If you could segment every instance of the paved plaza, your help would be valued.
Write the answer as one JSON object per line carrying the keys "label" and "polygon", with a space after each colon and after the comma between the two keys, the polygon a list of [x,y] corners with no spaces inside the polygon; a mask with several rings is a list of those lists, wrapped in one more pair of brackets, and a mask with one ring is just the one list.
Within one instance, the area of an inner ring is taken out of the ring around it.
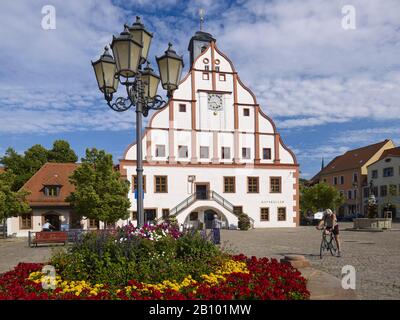
{"label": "paved plaza", "polygon": [[[319,256],[319,249],[321,233],[312,226],[304,226],[296,228],[266,229],[257,229],[246,231],[236,231],[222,230],[221,236],[224,247],[234,253],[243,253],[249,256],[254,255],[259,257],[266,256],[280,258],[288,254],[298,254],[303,255],[311,261],[312,267],[328,273],[340,279],[342,267],[346,265],[354,265],[356,272],[357,296],[362,299],[400,299],[400,224],[393,224],[393,230],[382,232],[363,232],[347,231],[343,229],[351,227],[351,223],[340,223],[342,242],[342,257],[338,258],[327,255],[321,260]],[[9,270],[19,262],[43,262],[51,256],[52,247],[28,248],[26,239],[0,239],[0,273]]]}
{"label": "paved plaza", "polygon": [[249,255],[274,257],[278,259],[288,254],[298,254],[303,255],[310,260],[312,267],[326,272],[340,279],[343,265],[351,265],[355,267],[356,273],[356,288],[359,299],[400,299],[400,224],[394,222],[392,231],[376,232],[346,231],[344,229],[352,227],[352,223],[340,223],[342,244],[342,257],[333,257],[326,254],[322,260],[319,256],[319,247],[322,233],[311,226],[303,226],[296,228],[268,229],[256,229],[248,231],[223,231],[221,238],[226,242],[225,246],[238,253],[242,252]]}

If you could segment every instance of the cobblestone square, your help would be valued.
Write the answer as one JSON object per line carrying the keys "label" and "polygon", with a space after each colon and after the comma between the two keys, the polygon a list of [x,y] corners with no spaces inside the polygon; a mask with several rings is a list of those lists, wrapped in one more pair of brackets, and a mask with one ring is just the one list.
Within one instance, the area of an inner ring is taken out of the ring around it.
{"label": "cobblestone square", "polygon": [[400,223],[394,223],[391,231],[375,232],[346,231],[345,229],[352,227],[352,223],[339,223],[341,229],[340,233],[342,244],[342,254],[340,258],[326,255],[320,260],[319,249],[321,238],[321,231],[316,230],[314,226],[303,226],[295,228],[269,229],[255,229],[247,231],[230,231],[224,230],[221,236],[225,246],[237,253],[242,252],[248,255],[273,257],[279,259],[288,254],[298,254],[303,255],[310,260],[312,267],[326,272],[336,277],[341,278],[342,267],[346,265],[354,265],[356,272],[356,290],[360,299],[400,299]]}
{"label": "cobblestone square", "polygon": [[[279,259],[288,254],[298,254],[303,255],[311,261],[312,267],[326,272],[340,279],[342,267],[346,265],[354,265],[356,272],[357,293],[360,299],[400,299],[400,223],[394,223],[392,231],[378,232],[362,232],[348,231],[344,230],[351,227],[352,223],[340,223],[342,244],[342,258],[326,255],[320,260],[319,253],[319,247],[322,233],[311,226],[303,226],[295,228],[257,229],[242,231],[222,230],[221,237],[224,248],[234,253],[243,253],[249,256],[254,255],[259,257],[266,256]],[[43,262],[50,257],[52,250],[61,246],[29,248],[25,238],[0,240],[0,272],[4,272],[12,268],[19,262]]]}

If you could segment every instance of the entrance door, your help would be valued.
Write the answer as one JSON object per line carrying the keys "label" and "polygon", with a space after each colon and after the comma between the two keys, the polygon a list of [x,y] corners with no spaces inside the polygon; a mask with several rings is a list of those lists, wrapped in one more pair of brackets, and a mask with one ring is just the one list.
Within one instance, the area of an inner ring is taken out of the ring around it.
{"label": "entrance door", "polygon": [[209,199],[208,198],[208,184],[196,184],[196,199],[201,200]]}
{"label": "entrance door", "polygon": [[146,223],[154,222],[156,219],[156,209],[144,209],[144,217],[145,223],[148,222]]}
{"label": "entrance door", "polygon": [[212,210],[206,210],[204,213],[204,221],[206,229],[212,229],[212,222],[214,218],[214,214],[216,214],[216,212]]}
{"label": "entrance door", "polygon": [[56,214],[47,214],[43,215],[43,224],[47,221],[45,220],[49,220],[49,223],[55,228],[54,231],[60,231],[60,216]]}

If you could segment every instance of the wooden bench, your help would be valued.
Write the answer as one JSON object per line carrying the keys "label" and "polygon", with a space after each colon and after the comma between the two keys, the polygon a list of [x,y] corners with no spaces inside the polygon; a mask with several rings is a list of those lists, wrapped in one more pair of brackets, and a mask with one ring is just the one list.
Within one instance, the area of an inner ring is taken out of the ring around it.
{"label": "wooden bench", "polygon": [[68,236],[67,232],[59,231],[41,231],[43,232],[38,232],[35,234],[35,238],[32,240],[32,244],[36,244],[36,248],[38,244],[59,243],[63,243],[64,245],[66,244],[68,240]]}

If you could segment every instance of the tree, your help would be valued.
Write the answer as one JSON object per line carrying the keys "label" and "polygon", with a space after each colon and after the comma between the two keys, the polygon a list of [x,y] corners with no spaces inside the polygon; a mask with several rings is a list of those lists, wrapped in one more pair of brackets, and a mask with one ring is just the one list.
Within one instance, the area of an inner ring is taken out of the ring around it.
{"label": "tree", "polygon": [[345,201],[344,197],[336,188],[325,183],[319,183],[311,187],[307,187],[303,186],[300,193],[300,201],[301,207],[304,212],[310,211],[315,212],[322,209],[323,210],[328,208],[335,209],[342,205]]}
{"label": "tree", "polygon": [[67,141],[63,140],[57,140],[55,141],[54,141],[52,149],[48,151],[48,161],[50,162],[65,163],[75,163],[78,159],[78,157],[75,152],[71,149],[70,145]]}
{"label": "tree", "polygon": [[90,219],[95,219],[109,223],[114,223],[120,219],[126,219],[129,215],[128,210],[130,206],[130,202],[127,196],[129,189],[129,182],[121,180],[120,173],[114,170],[112,156],[104,151],[93,148],[86,150],[86,157],[82,159],[82,165],[76,169],[70,178],[70,182],[75,186],[75,191],[67,199],[71,204],[76,212],[81,217],[86,217]]}
{"label": "tree", "polygon": [[36,144],[31,147],[27,150],[25,152],[24,163],[26,167],[26,171],[30,173],[32,175],[31,176],[37,172],[47,161],[48,163],[48,150],[40,144]]}
{"label": "tree", "polygon": [[5,155],[1,158],[0,163],[2,163],[8,171],[14,173],[15,177],[12,184],[12,190],[15,191],[19,190],[23,185],[30,177],[30,173],[27,172],[25,164],[25,157],[19,154],[12,148],[8,148],[5,153]]}
{"label": "tree", "polygon": [[15,176],[12,188],[13,191],[17,191],[47,162],[57,162],[61,163],[76,162],[78,158],[75,153],[70,147],[70,145],[67,141],[61,140],[57,140],[53,143],[53,147],[50,151],[38,143],[25,151],[24,155],[20,155],[12,148],[8,148],[4,156],[0,159],[0,163],[2,163],[8,171],[12,171]]}
{"label": "tree", "polygon": [[[16,192],[11,189],[14,183],[15,175],[11,171],[7,171],[0,174],[0,221],[2,221],[5,227],[7,219],[13,216],[17,216],[19,214],[30,212],[31,210],[27,201],[26,202],[26,197],[29,193],[23,190],[18,191]],[[4,235],[5,237],[5,228],[3,228]]]}

